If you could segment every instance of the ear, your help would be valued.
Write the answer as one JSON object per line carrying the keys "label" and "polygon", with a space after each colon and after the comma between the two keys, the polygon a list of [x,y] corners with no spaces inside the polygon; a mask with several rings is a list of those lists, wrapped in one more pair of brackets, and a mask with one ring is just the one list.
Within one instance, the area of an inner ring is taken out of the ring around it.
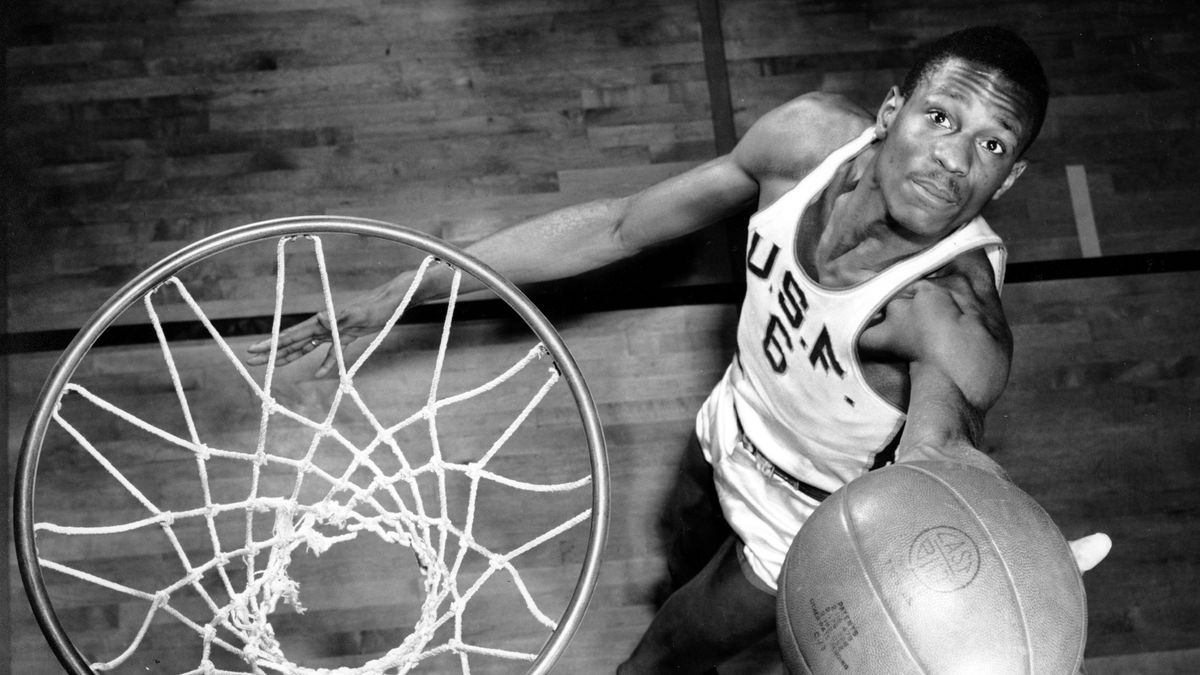
{"label": "ear", "polygon": [[1025,160],[1018,160],[1013,166],[1002,184],[996,191],[992,197],[993,200],[997,199],[1003,194],[1008,191],[1025,170],[1029,163]]}
{"label": "ear", "polygon": [[881,139],[885,138],[890,127],[895,117],[905,101],[904,97],[900,93],[898,87],[893,86],[889,91],[877,114],[875,125],[875,134],[876,138]]}

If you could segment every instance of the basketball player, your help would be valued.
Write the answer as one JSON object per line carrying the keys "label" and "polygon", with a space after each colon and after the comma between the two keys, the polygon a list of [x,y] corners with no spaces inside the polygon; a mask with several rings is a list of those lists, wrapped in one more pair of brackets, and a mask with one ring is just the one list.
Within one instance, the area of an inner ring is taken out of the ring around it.
{"label": "basketball player", "polygon": [[[732,152],[629,197],[587,203],[528,221],[474,244],[468,250],[517,284],[557,279],[597,268],[729,217],[752,204],[745,261],[747,285],[734,360],[698,414],[697,436],[703,456],[699,482],[684,507],[703,506],[715,495],[722,524],[685,522],[682,529],[702,543],[682,546],[701,569],[683,576],[620,673],[705,672],[774,630],[776,580],[791,539],[822,498],[864,472],[892,461],[938,459],[967,462],[1004,475],[999,466],[978,449],[984,412],[999,398],[1008,377],[1012,340],[1000,302],[1005,256],[1003,243],[979,214],[986,203],[1008,191],[1027,166],[1022,157],[1042,126],[1049,91],[1041,67],[1030,48],[1010,31],[980,27],[952,34],[926,47],[901,86],[890,89],[874,116],[838,96],[816,93],[801,96],[758,119]],[[380,329],[409,286],[410,271],[339,310],[338,325],[343,344]],[[331,339],[328,317],[319,314],[281,334],[278,363],[288,363]],[[1108,537],[1096,535],[1073,543],[1081,570],[1098,563],[1108,551]],[[449,273],[444,270],[422,287],[422,302],[445,295]],[[250,363],[266,363],[267,341],[252,346]],[[317,373],[335,366],[331,349]]]}

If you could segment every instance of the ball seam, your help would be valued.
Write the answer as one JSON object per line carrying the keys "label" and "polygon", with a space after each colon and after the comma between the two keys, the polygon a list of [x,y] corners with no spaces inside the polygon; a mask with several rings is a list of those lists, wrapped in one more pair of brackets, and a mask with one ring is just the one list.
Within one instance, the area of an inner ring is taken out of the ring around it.
{"label": "ball seam", "polygon": [[1027,672],[1033,675],[1035,671],[1032,638],[1029,631],[1026,618],[1026,607],[1018,588],[1009,565],[1000,552],[993,534],[976,509],[964,498],[962,494],[948,482],[933,472],[918,466],[896,464],[911,470],[924,474],[944,487],[974,518],[987,537],[987,542],[1002,569],[1010,591],[1016,602],[1021,619],[1020,624],[1026,647],[1026,654]]}
{"label": "ball seam", "polygon": [[923,673],[929,673],[928,669],[922,661],[916,655],[908,641],[900,630],[890,605],[886,600],[879,583],[865,564],[857,530],[850,512],[850,501],[849,493],[851,489],[858,489],[852,481],[844,487],[840,511],[843,521],[843,525],[849,534],[848,538],[853,549],[855,560],[871,588],[874,596],[883,608],[883,612],[898,641],[903,647],[910,659],[919,669]]}

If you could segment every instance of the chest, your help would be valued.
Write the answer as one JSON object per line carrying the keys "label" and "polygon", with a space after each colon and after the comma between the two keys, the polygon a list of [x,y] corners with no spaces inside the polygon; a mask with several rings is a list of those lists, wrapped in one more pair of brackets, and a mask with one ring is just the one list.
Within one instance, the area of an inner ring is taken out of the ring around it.
{"label": "chest", "polygon": [[[846,206],[848,190],[844,188],[839,174],[829,187],[817,195],[782,230],[794,233],[789,240],[779,237],[773,245],[777,250],[772,253],[751,235],[752,254],[748,259],[748,280],[755,276],[766,278],[764,251],[786,260],[796,267],[796,273],[826,288],[847,289],[872,279],[882,268],[912,253],[889,251],[879,240],[868,237],[844,239],[830,236],[834,219],[855,216]],[[909,382],[907,364],[890,354],[862,349],[860,335],[852,339],[856,343],[853,354],[865,383],[879,396],[895,407],[905,409],[907,405]],[[789,292],[788,280],[776,274],[771,291],[777,293],[782,318],[795,320],[800,306],[795,293]],[[764,192],[764,202],[773,203],[795,186],[796,181],[780,180]],[[886,303],[877,315],[886,313]],[[774,336],[768,334],[764,339],[770,342]],[[870,331],[871,321],[863,332]]]}

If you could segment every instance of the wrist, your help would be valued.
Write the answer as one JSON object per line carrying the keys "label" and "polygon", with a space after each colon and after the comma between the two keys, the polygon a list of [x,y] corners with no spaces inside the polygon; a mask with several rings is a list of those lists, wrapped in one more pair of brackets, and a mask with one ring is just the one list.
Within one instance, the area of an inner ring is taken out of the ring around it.
{"label": "wrist", "polygon": [[971,465],[994,474],[1005,480],[1011,480],[1001,465],[992,459],[965,439],[958,437],[948,438],[935,441],[923,441],[899,450],[897,456],[897,463],[924,461],[942,461],[957,462]]}
{"label": "wrist", "polygon": [[378,303],[387,305],[389,309],[393,309],[401,303],[411,290],[413,294],[410,304],[416,306],[435,299],[437,295],[435,279],[438,266],[429,266],[416,288],[412,288],[416,275],[416,270],[407,270],[399,274],[375,289],[373,293]]}

